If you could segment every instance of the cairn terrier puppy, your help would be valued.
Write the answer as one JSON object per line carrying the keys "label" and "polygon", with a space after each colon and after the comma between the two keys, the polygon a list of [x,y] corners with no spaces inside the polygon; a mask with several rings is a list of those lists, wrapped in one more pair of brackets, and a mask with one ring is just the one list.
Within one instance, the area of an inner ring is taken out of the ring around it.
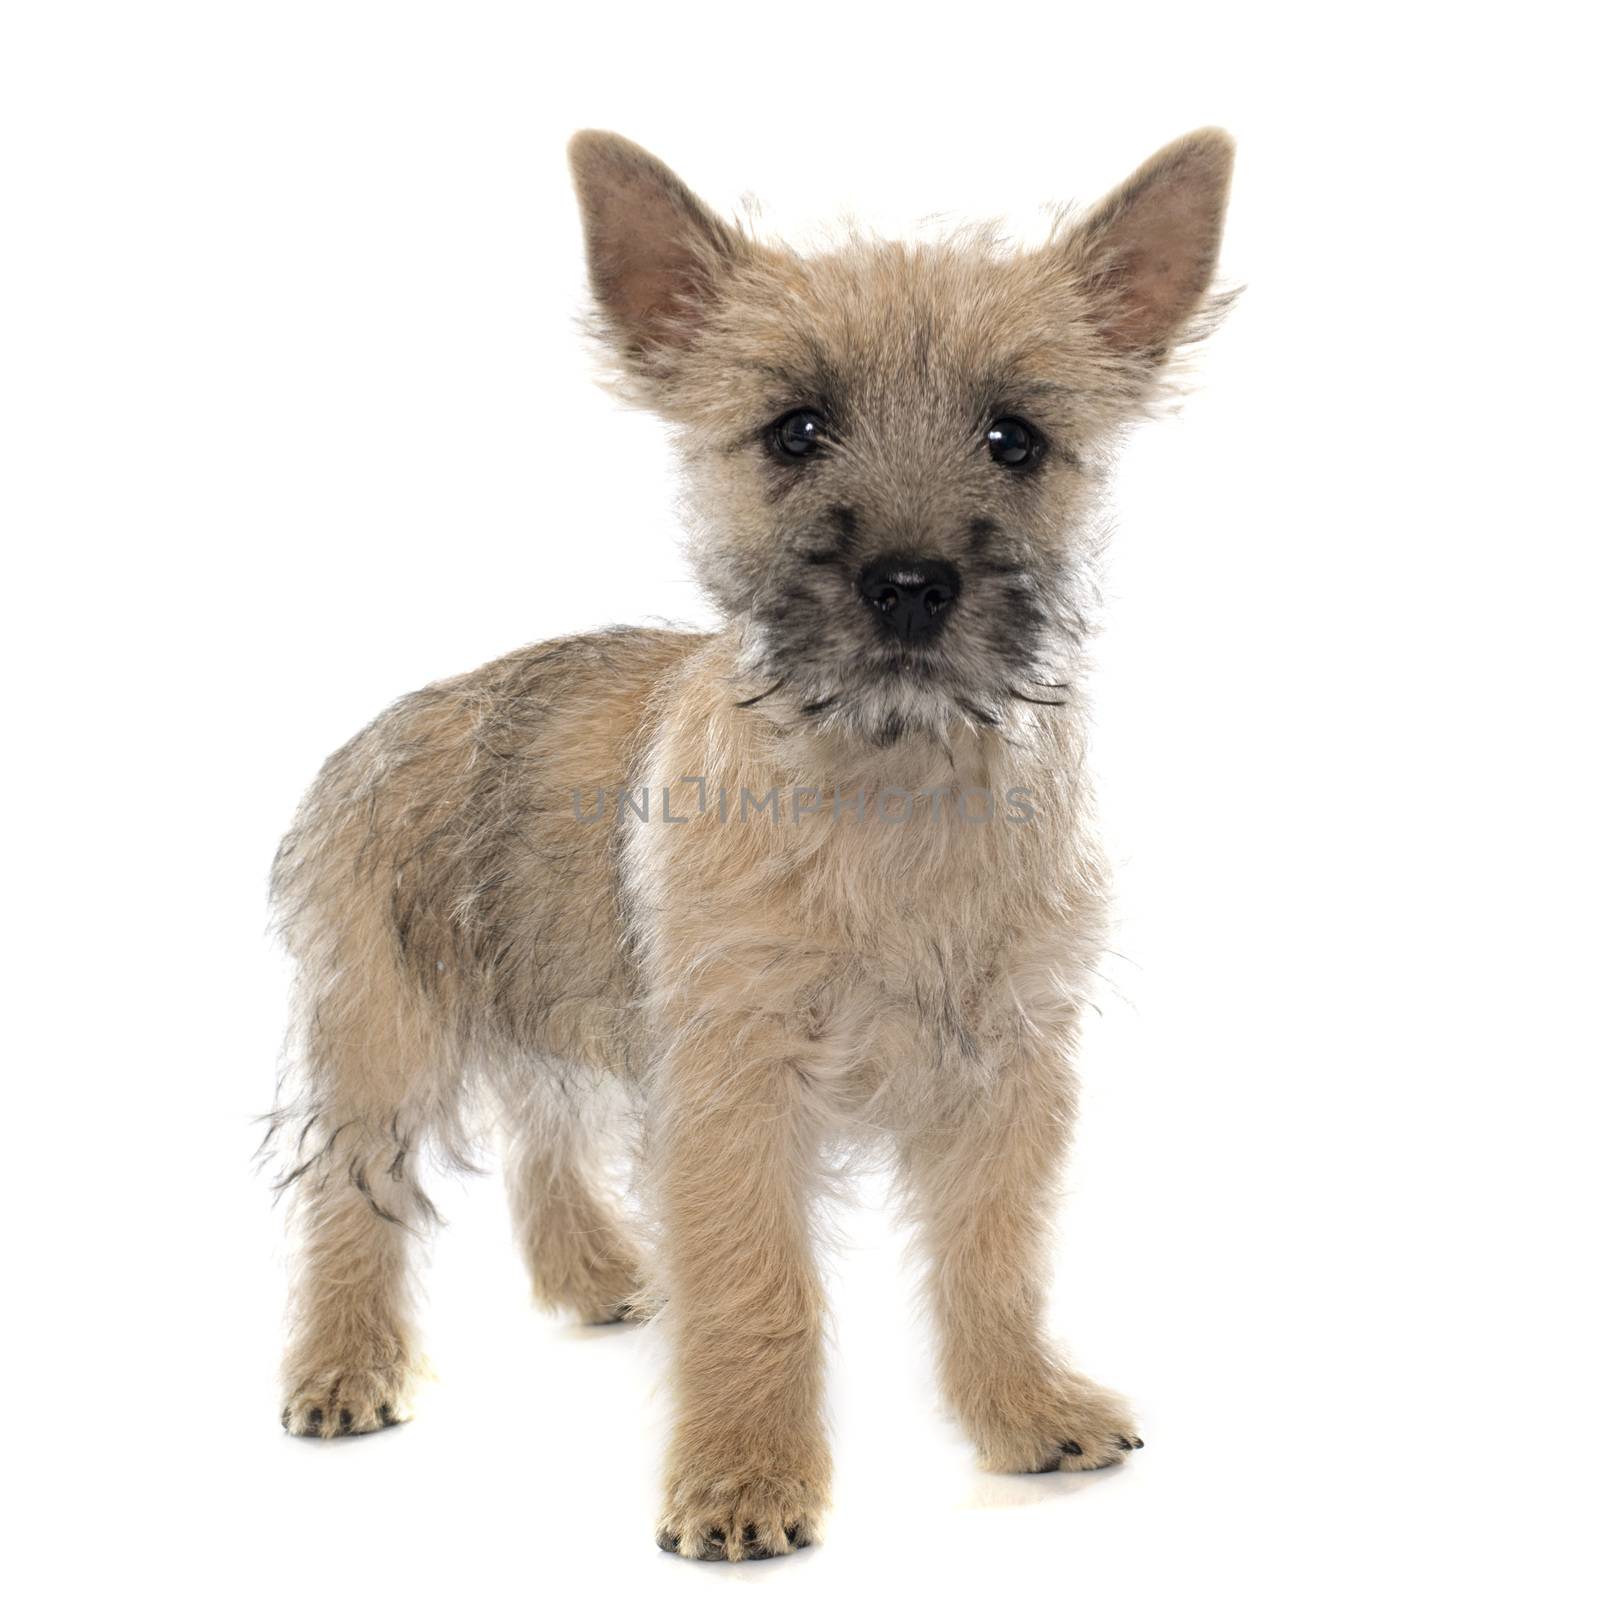
{"label": "cairn terrier puppy", "polygon": [[[830,1466],[822,1414],[823,1297],[813,1245],[817,1200],[847,1148],[885,1152],[925,1252],[942,1390],[991,1471],[1091,1471],[1141,1445],[1127,1405],[1068,1366],[1044,1330],[1047,1226],[1074,1113],[1073,1048],[1104,932],[1104,872],[1088,824],[1080,679],[1096,545],[1096,508],[1117,440],[1160,392],[1171,355],[1214,324],[1223,301],[1211,288],[1231,171],[1231,139],[1207,129],[1170,144],[1092,210],[1064,215],[1042,247],[1014,251],[983,230],[918,245],[862,237],[804,256],[718,218],[654,157],[613,133],[580,132],[569,147],[595,300],[592,326],[625,393],[669,422],[682,455],[696,571],[725,622],[710,634],[628,627],[536,645],[402,699],[327,761],[276,858],[273,893],[302,984],[290,1073],[273,1119],[302,1233],[282,1422],[295,1435],[361,1434],[404,1419],[420,1358],[410,1310],[408,1258],[433,1217],[418,1162],[468,1160],[487,1104],[504,1133],[516,1226],[537,1300],[595,1323],[661,1312],[669,1332],[675,1417],[658,1543],[689,1558],[740,1560],[784,1554],[812,1541],[828,1498]],[[644,1233],[608,1186],[612,1133],[626,1123],[639,1164]]]}

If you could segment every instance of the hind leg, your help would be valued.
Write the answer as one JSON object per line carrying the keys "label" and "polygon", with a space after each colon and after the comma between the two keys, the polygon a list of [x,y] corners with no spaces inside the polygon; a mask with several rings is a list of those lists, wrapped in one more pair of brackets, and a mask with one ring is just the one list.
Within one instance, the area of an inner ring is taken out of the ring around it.
{"label": "hind leg", "polygon": [[596,1324],[643,1318],[641,1256],[613,1194],[613,1169],[620,1159],[620,1092],[611,1084],[553,1063],[537,1067],[539,1074],[507,1101],[508,1139],[506,1177],[514,1225],[537,1303],[550,1310],[572,1310],[582,1322]]}
{"label": "hind leg", "polygon": [[281,1185],[293,1191],[299,1242],[291,1301],[292,1332],[284,1365],[283,1424],[293,1434],[324,1436],[369,1432],[407,1418],[413,1384],[423,1367],[413,1323],[413,1255],[435,1219],[413,1171],[421,1148],[433,1142],[452,1146],[454,1081],[449,1052],[427,1013],[381,969],[368,964],[321,994],[306,1047],[304,1098],[289,1112],[301,1129]]}
{"label": "hind leg", "polygon": [[304,1238],[294,1294],[294,1333],[285,1362],[283,1425],[293,1434],[324,1436],[369,1432],[408,1418],[411,1389],[420,1366],[412,1320],[411,1221],[420,1220],[416,1198],[388,1175],[384,1151],[377,1151],[377,1171],[360,1171],[371,1147],[353,1156],[349,1168],[337,1164],[320,1191],[308,1196],[303,1206]]}

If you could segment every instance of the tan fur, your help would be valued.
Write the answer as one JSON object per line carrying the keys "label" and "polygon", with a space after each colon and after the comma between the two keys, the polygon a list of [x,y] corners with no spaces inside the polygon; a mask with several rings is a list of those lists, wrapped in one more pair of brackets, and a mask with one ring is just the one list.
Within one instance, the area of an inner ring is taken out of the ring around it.
{"label": "tan fur", "polygon": [[[628,629],[538,645],[402,700],[328,762],[280,853],[274,888],[303,983],[295,1074],[275,1121],[305,1228],[284,1422],[295,1433],[361,1432],[403,1417],[419,1359],[408,1313],[407,1242],[432,1216],[416,1177],[423,1156],[468,1161],[484,1102],[499,1106],[514,1213],[537,1299],[593,1322],[665,1307],[677,1408],[660,1542],[689,1556],[746,1559],[810,1542],[828,1500],[828,1452],[821,1421],[822,1295],[813,1244],[817,1198],[841,1150],[885,1151],[926,1253],[943,1388],[990,1468],[1002,1471],[1099,1468],[1138,1444],[1126,1405],[1068,1369],[1043,1330],[1045,1232],[1073,1113],[1072,1048],[1103,937],[1105,878],[1089,825],[1077,676],[1093,590],[1096,506],[1115,438],[1149,403],[1172,348],[1204,330],[1231,147],[1209,132],[1171,147],[1041,250],[1009,256],[984,232],[919,247],[861,239],[807,260],[720,223],[650,156],[612,135],[581,134],[572,147],[603,339],[623,388],[673,423],[686,467],[697,569],[728,621],[709,635]],[[853,588],[862,559],[906,548],[960,564],[963,585],[947,630],[915,658],[881,634]],[[612,1154],[637,1107],[654,1259],[611,1190]],[[1049,444],[1025,479],[985,454],[983,426],[1024,408]],[[768,428],[786,409],[827,407],[828,449],[803,467],[774,458]],[[778,789],[777,813],[749,815],[740,798]],[[615,803],[618,790],[650,794],[648,820]],[[962,813],[984,792],[998,808],[986,821]],[[1027,795],[1025,818],[997,797]]]}

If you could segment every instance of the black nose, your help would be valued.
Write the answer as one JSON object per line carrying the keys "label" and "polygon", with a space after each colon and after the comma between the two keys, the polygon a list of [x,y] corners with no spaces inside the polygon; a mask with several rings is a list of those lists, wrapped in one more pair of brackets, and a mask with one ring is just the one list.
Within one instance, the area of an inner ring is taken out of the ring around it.
{"label": "black nose", "polygon": [[941,560],[912,556],[889,556],[873,562],[864,568],[857,579],[857,590],[883,626],[903,642],[920,643],[931,640],[944,624],[960,590],[960,578],[954,566]]}

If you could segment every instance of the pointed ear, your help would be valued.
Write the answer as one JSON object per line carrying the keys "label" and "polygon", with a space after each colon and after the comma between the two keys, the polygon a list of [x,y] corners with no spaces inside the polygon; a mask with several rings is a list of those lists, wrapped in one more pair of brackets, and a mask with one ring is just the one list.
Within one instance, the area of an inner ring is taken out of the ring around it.
{"label": "pointed ear", "polygon": [[660,347],[681,347],[690,343],[714,292],[719,271],[733,260],[741,246],[740,236],[705,207],[669,169],[642,148],[613,133],[587,129],[573,136],[567,151],[584,225],[590,281],[606,332],[624,355],[638,357]]}
{"label": "pointed ear", "polygon": [[1216,266],[1232,171],[1234,142],[1226,132],[1216,128],[1199,130],[1166,146],[1069,230],[1061,244],[1091,296],[1094,317],[1107,341],[1117,349],[1161,359],[1202,306]]}

